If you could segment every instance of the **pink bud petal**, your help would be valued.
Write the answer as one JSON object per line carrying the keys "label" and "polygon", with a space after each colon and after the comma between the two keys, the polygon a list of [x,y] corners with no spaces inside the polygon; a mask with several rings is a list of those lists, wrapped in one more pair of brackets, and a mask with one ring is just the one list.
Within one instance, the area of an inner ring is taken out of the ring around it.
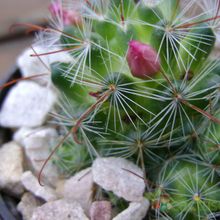
{"label": "pink bud petal", "polygon": [[133,40],[129,42],[129,47],[127,57],[127,61],[130,68],[131,72],[134,77],[137,77],[142,79],[146,79],[155,75],[160,69],[160,63],[157,52],[149,45],[140,42],[135,40]]}
{"label": "pink bud petal", "polygon": [[54,2],[50,4],[49,9],[50,12],[53,17],[61,17],[61,18],[63,21],[64,25],[80,25],[82,22],[82,18],[77,10],[69,10],[62,8],[60,1],[54,1]]}
{"label": "pink bud petal", "polygon": [[78,12],[74,11],[66,11],[65,13],[64,24],[67,25],[72,25],[70,24],[76,25],[80,25],[82,22],[82,18]]}
{"label": "pink bud petal", "polygon": [[51,3],[49,6],[49,10],[52,15],[53,16],[60,15],[62,13],[62,9],[61,5],[59,1],[58,1]]}

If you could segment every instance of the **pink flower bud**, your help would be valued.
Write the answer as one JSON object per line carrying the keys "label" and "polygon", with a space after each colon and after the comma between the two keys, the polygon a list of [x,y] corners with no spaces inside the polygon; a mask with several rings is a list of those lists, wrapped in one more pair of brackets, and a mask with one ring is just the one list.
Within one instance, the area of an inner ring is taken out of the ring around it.
{"label": "pink flower bud", "polygon": [[62,6],[59,0],[57,0],[50,4],[49,9],[50,12],[53,17],[61,17],[61,18],[63,21],[64,25],[80,25],[82,22],[82,18],[76,8],[76,10],[69,10],[62,8]]}
{"label": "pink flower bud", "polygon": [[129,42],[129,47],[127,57],[127,61],[131,71],[132,75],[137,78],[146,79],[155,75],[160,69],[160,63],[157,52],[149,45],[140,42],[135,40],[133,40]]}

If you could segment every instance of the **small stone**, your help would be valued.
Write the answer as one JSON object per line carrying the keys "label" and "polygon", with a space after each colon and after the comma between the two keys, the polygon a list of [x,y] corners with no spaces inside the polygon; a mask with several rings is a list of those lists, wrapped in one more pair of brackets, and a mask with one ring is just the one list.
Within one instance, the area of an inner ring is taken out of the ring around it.
{"label": "small stone", "polygon": [[141,200],[143,201],[137,202],[131,202],[129,205],[129,207],[117,215],[113,220],[142,220],[146,215],[150,205],[150,202],[146,199]]}
{"label": "small stone", "polygon": [[65,200],[56,200],[58,201],[49,202],[40,207],[36,208],[31,219],[32,220],[89,220],[84,213],[83,210],[79,204],[75,202],[70,203]]}
{"label": "small stone", "polygon": [[56,129],[50,127],[46,127],[30,128],[22,127],[15,133],[13,139],[21,145],[28,149],[30,149],[34,150],[39,149],[44,150],[41,148],[48,148],[54,145],[57,141],[58,135]]}
{"label": "small stone", "polygon": [[42,205],[43,204],[42,201],[41,201],[34,196],[30,193],[25,193],[22,197],[20,202],[19,203],[17,207],[17,210],[22,214],[23,220],[30,220],[32,216],[33,212],[35,209],[36,208]]}
{"label": "small stone", "polygon": [[[25,153],[30,163],[31,168],[33,169],[34,173],[39,173],[39,172],[42,167],[45,160],[49,155],[51,151],[51,149],[55,147],[57,143],[57,140],[58,136],[57,132],[54,128],[46,127],[39,127],[34,129],[30,128],[20,128],[14,135],[14,140],[16,141],[24,147],[25,151]],[[53,161],[49,161],[42,175],[44,182],[48,182],[49,184],[54,185],[57,181],[59,177],[58,171],[56,166],[51,162]]]}
{"label": "small stone", "polygon": [[24,190],[21,183],[21,178],[23,171],[23,155],[22,148],[14,142],[10,142],[8,143],[3,145],[0,149],[0,188],[5,189],[16,195],[18,195],[22,194]]}
{"label": "small stone", "polygon": [[57,197],[61,199],[62,198],[64,198],[64,187],[66,180],[67,179],[60,179],[56,182],[55,186],[55,190],[57,195]]}
{"label": "small stone", "polygon": [[91,168],[88,168],[81,171],[74,176],[67,180],[66,181],[64,184],[64,198],[65,198],[70,201],[75,201],[79,203],[85,211],[86,215],[87,213],[88,215],[91,204],[91,198],[93,190],[93,180],[91,170]]}
{"label": "small stone", "polygon": [[143,179],[137,176],[143,177],[143,173],[141,169],[137,166],[131,162],[125,159],[121,158],[115,158],[112,157],[108,158],[97,158],[94,162],[92,166],[92,170],[93,178],[94,182],[101,186],[104,190],[111,191],[116,195],[123,198],[128,201],[140,201],[143,195],[145,188],[145,184]]}
{"label": "small stone", "polygon": [[31,78],[33,80],[41,85],[47,85],[50,80],[50,76],[49,72],[50,66],[53,62],[69,62],[73,61],[73,58],[66,52],[50,54],[51,55],[41,56],[40,58],[35,56],[36,57],[30,56],[36,53],[35,52],[38,54],[42,54],[54,51],[58,51],[62,49],[60,48],[47,49],[46,46],[34,46],[34,51],[31,49],[26,49],[19,57],[17,61],[18,66],[20,69],[23,77],[29,77],[38,75],[46,73],[48,73],[48,75]]}
{"label": "small stone", "polygon": [[41,186],[38,181],[37,178],[29,171],[25,171],[27,172],[23,173],[21,180],[23,185],[28,191],[32,193],[36,196],[46,201],[53,201],[57,199],[57,194],[56,196],[55,190],[54,190],[48,186]]}
{"label": "small stone", "polygon": [[0,124],[4,127],[12,127],[10,128],[18,127],[32,127],[39,126],[43,124],[49,111],[50,111],[54,104],[56,99],[56,95],[49,89],[42,87],[35,83],[30,81],[24,81],[20,82],[11,89],[4,102],[2,108],[0,112]]}
{"label": "small stone", "polygon": [[108,201],[96,201],[92,203],[90,210],[90,216],[91,220],[109,220],[113,219],[111,217],[112,212],[111,203]]}
{"label": "small stone", "polygon": [[14,132],[13,136],[13,140],[19,144],[19,145],[24,146],[24,142],[26,138],[30,135],[33,130],[34,129],[26,127],[22,127],[18,129]]}

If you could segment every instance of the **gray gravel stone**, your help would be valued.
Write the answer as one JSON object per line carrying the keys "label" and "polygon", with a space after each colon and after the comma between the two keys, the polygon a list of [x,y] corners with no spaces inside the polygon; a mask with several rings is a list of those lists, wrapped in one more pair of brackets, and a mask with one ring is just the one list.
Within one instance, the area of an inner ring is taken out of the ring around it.
{"label": "gray gravel stone", "polygon": [[104,190],[111,191],[116,195],[123,198],[128,201],[141,201],[145,188],[145,184],[142,178],[135,175],[143,176],[142,170],[137,166],[131,162],[125,159],[121,158],[115,158],[111,157],[109,158],[97,158],[94,162],[92,166],[92,170],[93,178],[94,182],[101,186]]}
{"label": "gray gravel stone", "polygon": [[0,149],[0,188],[8,190],[12,193],[18,195],[22,194],[24,190],[21,183],[21,178],[23,171],[23,152],[21,147],[14,142],[10,142],[8,143],[3,145]]}
{"label": "gray gravel stone", "polygon": [[38,181],[36,177],[29,171],[26,171],[22,176],[21,181],[23,185],[26,189],[37,197],[38,197],[46,201],[53,201],[57,199],[57,196],[55,190],[54,190],[48,186],[41,186]]}
{"label": "gray gravel stone", "polygon": [[[40,169],[41,169],[46,158],[47,158],[51,151],[51,149],[55,147],[57,143],[57,140],[58,136],[57,132],[54,128],[46,127],[40,127],[32,129],[33,128],[25,128],[23,127],[18,130],[14,135],[14,140],[16,141],[24,147],[26,156],[27,156],[29,163],[29,167],[31,167],[34,172],[35,173],[39,173]],[[57,168],[52,162],[51,160],[50,160],[45,168],[43,173],[42,175],[44,182],[46,182],[52,185],[54,185],[57,181],[59,177],[59,174]]]}
{"label": "gray gravel stone", "polygon": [[69,179],[65,181],[64,186],[64,191],[63,196],[68,200],[73,202],[74,201],[78,202],[82,207],[87,215],[89,212],[90,207],[91,203],[91,198],[93,190],[93,180],[91,170],[91,168],[87,168],[87,169],[81,171]]}
{"label": "gray gravel stone", "polygon": [[84,213],[83,210],[79,204],[75,202],[70,203],[65,200],[56,200],[58,201],[49,202],[40,207],[36,208],[31,219],[32,220],[89,220]]}
{"label": "gray gravel stone", "polygon": [[30,193],[25,193],[22,197],[20,202],[19,203],[17,207],[17,210],[22,214],[23,220],[30,220],[33,214],[33,212],[35,209],[36,208],[42,205],[43,205],[42,201],[41,201],[34,196]]}

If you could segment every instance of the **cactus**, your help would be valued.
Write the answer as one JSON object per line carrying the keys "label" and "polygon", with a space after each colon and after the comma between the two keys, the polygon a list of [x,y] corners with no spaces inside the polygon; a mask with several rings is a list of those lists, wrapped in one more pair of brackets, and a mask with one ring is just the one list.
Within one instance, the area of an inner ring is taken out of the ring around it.
{"label": "cactus", "polygon": [[[59,144],[54,161],[63,172],[69,172],[73,173],[89,165],[96,156],[106,157],[111,156],[124,157],[134,162],[143,169],[148,186],[145,195],[151,202],[150,219],[216,219],[216,214],[220,209],[220,190],[219,186],[220,166],[220,114],[219,110],[220,84],[220,67],[219,60],[210,56],[215,44],[219,17],[219,4],[215,4],[212,10],[199,12],[193,16],[189,11],[197,4],[203,9],[206,5],[206,1],[190,1],[182,6],[183,1],[173,0],[150,1],[146,0],[137,1],[129,0],[84,0],[80,1],[54,1],[50,7],[54,27],[43,30],[43,35],[47,36],[47,47],[51,48],[51,53],[69,52],[73,59],[71,63],[55,63],[51,64],[52,80],[53,84],[60,92],[60,103],[56,117],[64,132],[64,137]],[[52,51],[54,46],[62,48],[58,51]]]}

